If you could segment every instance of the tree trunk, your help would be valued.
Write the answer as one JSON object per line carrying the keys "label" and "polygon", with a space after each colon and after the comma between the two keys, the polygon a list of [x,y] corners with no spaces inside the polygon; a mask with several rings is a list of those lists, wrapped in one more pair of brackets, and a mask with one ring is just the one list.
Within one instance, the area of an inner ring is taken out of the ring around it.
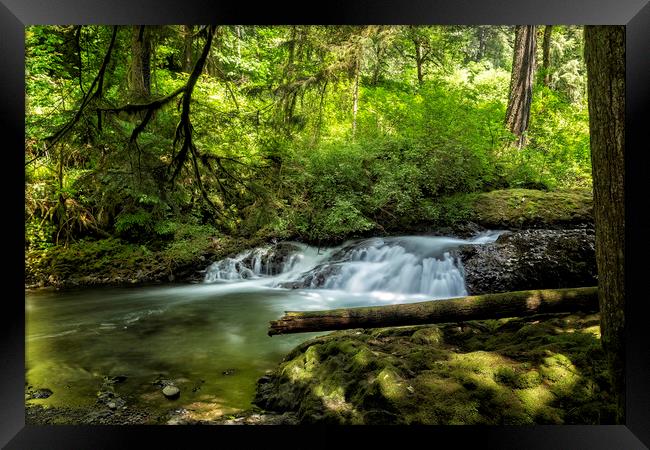
{"label": "tree trunk", "polygon": [[241,31],[241,26],[235,26],[236,33],[237,39],[237,49],[238,63],[241,63],[241,42],[242,38]]}
{"label": "tree trunk", "polygon": [[356,134],[357,117],[358,107],[359,87],[360,65],[360,59],[358,56],[355,62],[355,76],[354,80],[353,103],[353,111],[352,134],[353,138]]}
{"label": "tree trunk", "polygon": [[383,61],[382,62],[384,50],[382,44],[380,40],[373,43],[375,56],[376,61],[373,70],[372,79],[370,84],[373,86],[377,85],[380,78]]}
{"label": "tree trunk", "polygon": [[601,322],[602,345],[607,355],[613,384],[617,398],[618,410],[617,419],[620,424],[625,422],[625,385],[624,374],[625,352],[625,285],[624,281],[625,267],[624,263],[625,203],[624,190],[625,98],[625,30],[623,26],[585,26],[585,58],[588,76],[588,93],[591,155],[594,193],[594,214],[596,234],[596,254]]}
{"label": "tree trunk", "polygon": [[478,44],[478,49],[476,55],[474,59],[475,62],[480,62],[484,58],[486,51],[487,35],[485,26],[477,26],[476,29]]}
{"label": "tree trunk", "polygon": [[515,32],[515,43],[513,57],[512,73],[509,91],[509,100],[506,113],[506,118],[505,122],[511,132],[519,138],[518,143],[520,149],[525,143],[524,132],[527,130],[530,113],[534,75],[536,42],[535,31],[535,26],[517,26]]}
{"label": "tree trunk", "polygon": [[598,296],[596,287],[581,288],[521,291],[431,301],[407,304],[342,309],[325,311],[295,312],[286,312],[284,316],[277,321],[272,321],[268,333],[270,335],[317,331],[336,330],[356,328],[368,328],[479,320],[527,316],[538,314],[598,310]]}
{"label": "tree trunk", "polygon": [[183,57],[182,72],[190,73],[192,69],[193,41],[193,25],[183,25]]}
{"label": "tree trunk", "polygon": [[417,76],[419,85],[422,85],[423,81],[423,69],[424,59],[422,55],[422,47],[420,42],[414,41],[416,53],[415,58],[417,70]]}
{"label": "tree trunk", "polygon": [[148,32],[145,25],[133,26],[132,31],[132,54],[129,84],[132,96],[140,100],[146,100],[150,95],[150,88],[151,70],[150,66],[151,50],[151,46]]}
{"label": "tree trunk", "polygon": [[551,79],[550,72],[550,44],[553,26],[551,25],[546,25],[544,30],[543,43],[543,63],[542,67],[543,79],[543,84],[548,87],[550,83]]}

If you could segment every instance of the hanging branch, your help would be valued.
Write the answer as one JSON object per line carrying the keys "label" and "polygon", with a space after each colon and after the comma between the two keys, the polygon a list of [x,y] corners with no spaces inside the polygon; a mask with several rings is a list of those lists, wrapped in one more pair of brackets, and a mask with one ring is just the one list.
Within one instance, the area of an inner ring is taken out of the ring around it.
{"label": "hanging branch", "polygon": [[195,159],[193,150],[194,146],[192,138],[192,132],[193,130],[190,119],[190,103],[193,90],[198,79],[203,70],[212,42],[216,26],[210,25],[208,28],[206,41],[201,54],[197,61],[185,87],[182,100],[182,108],[181,117],[175,133],[173,144],[173,149],[182,139],[182,144],[179,153],[173,157],[170,169],[174,167],[173,173],[170,179],[171,183],[175,180],[187,159],[189,153]]}
{"label": "hanging branch", "polygon": [[78,59],[79,68],[78,79],[79,83],[79,87],[81,91],[84,96],[86,95],[83,85],[82,79],[82,75],[83,67],[81,53],[81,45],[80,43],[82,27],[81,25],[76,27],[74,36],[77,53]]}
{"label": "hanging branch", "polygon": [[[112,54],[117,34],[117,26],[114,25],[110,43],[99,71],[92,83],[90,89],[84,93],[81,103],[74,117],[57,131],[52,135],[43,140],[47,144],[46,148],[33,158],[24,164],[27,166],[49,152],[74,126],[78,122],[87,106],[94,100],[101,98],[103,85],[104,75]],[[101,120],[98,125],[101,127]]]}
{"label": "hanging branch", "polygon": [[49,144],[45,152],[46,152],[50,149],[67,134],[81,117],[85,109],[91,101],[100,99],[102,94],[104,75],[112,54],[117,34],[117,26],[114,26],[112,35],[109,47],[106,53],[101,67],[90,88],[82,100],[81,104],[73,118],[55,133],[44,140]]}
{"label": "hanging branch", "polygon": [[135,143],[139,135],[145,128],[153,117],[154,112],[160,109],[186,90],[187,86],[186,85],[179,88],[170,94],[159,99],[143,104],[139,103],[135,104],[130,103],[120,107],[114,108],[103,108],[97,110],[107,113],[115,113],[124,112],[128,114],[135,114],[139,112],[146,111],[145,116],[141,122],[133,131],[130,138],[130,143]]}

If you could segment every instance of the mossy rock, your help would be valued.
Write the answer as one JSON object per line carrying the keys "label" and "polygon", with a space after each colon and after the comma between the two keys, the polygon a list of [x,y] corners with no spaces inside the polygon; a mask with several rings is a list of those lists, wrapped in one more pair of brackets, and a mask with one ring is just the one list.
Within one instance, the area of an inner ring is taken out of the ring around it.
{"label": "mossy rock", "polygon": [[508,228],[541,227],[571,224],[593,223],[593,198],[591,190],[587,189],[556,191],[546,191],[527,189],[506,189],[477,194],[470,198],[471,207],[474,221],[485,227],[504,227]]}
{"label": "mossy rock", "polygon": [[454,332],[457,324],[340,331],[308,341],[294,349],[273,373],[259,384],[256,402],[261,407],[278,412],[297,411],[301,423],[370,424],[559,424],[563,423],[582,424],[611,423],[613,407],[604,371],[606,364],[597,335],[589,331],[598,315],[565,315],[473,322],[471,334]]}
{"label": "mossy rock", "polygon": [[441,343],[443,339],[443,335],[438,327],[433,326],[421,329],[412,334],[411,339],[415,344],[430,345],[436,345]]}

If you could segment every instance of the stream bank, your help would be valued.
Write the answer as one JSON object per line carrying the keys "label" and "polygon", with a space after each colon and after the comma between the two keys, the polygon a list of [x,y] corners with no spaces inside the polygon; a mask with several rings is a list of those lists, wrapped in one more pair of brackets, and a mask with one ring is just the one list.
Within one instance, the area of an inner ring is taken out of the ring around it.
{"label": "stream bank", "polygon": [[344,236],[328,242],[308,242],[297,233],[284,236],[256,235],[245,237],[232,237],[219,234],[208,226],[190,226],[179,229],[164,242],[154,243],[137,243],[125,241],[116,237],[72,243],[67,247],[60,245],[43,249],[32,249],[26,253],[25,288],[53,287],[59,289],[98,286],[120,286],[177,283],[197,283],[203,280],[203,271],[210,262],[238,254],[244,250],[283,240],[291,240],[324,247],[339,244],[348,239],[409,234],[468,237],[487,229],[513,230],[540,229],[554,230],[569,229],[593,229],[591,190],[545,191],[526,189],[505,189],[488,192],[457,195],[440,199],[435,212],[428,221],[420,221],[394,229],[378,226],[363,234]]}

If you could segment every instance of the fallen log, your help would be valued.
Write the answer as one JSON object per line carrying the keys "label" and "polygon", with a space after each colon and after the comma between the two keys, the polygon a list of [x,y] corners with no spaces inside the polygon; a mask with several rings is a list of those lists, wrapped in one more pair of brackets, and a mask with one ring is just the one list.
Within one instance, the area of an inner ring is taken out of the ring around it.
{"label": "fallen log", "polygon": [[577,288],[519,291],[471,296],[414,303],[317,311],[285,311],[285,315],[276,321],[271,321],[268,335],[361,328],[370,328],[439,323],[456,322],[526,316],[541,314],[583,311],[588,312],[599,311],[597,287]]}

